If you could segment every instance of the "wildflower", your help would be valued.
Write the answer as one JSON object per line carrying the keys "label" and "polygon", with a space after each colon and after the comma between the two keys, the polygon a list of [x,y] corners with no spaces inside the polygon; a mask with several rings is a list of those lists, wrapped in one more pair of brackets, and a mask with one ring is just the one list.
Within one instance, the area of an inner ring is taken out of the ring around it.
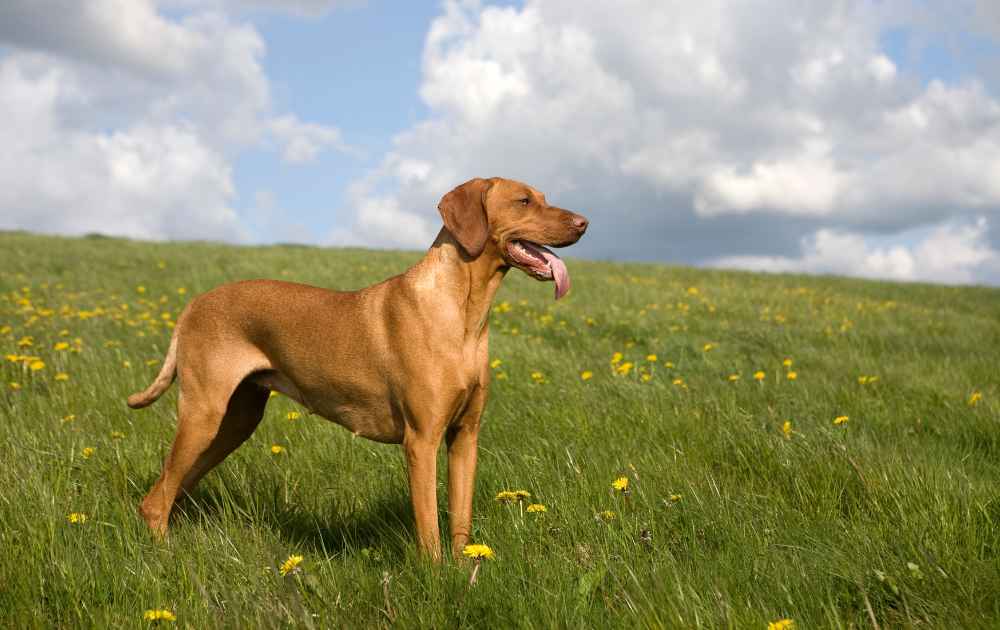
{"label": "wildflower", "polygon": [[301,413],[297,411],[290,411],[286,414],[286,418],[290,421],[299,419],[301,417]]}
{"label": "wildflower", "polygon": [[790,368],[793,364],[793,360],[790,358],[785,358],[782,363],[783,367]]}
{"label": "wildflower", "polygon": [[641,378],[642,382],[648,382],[652,379],[652,375],[648,373],[642,373]]}
{"label": "wildflower", "polygon": [[833,421],[833,425],[842,425],[847,423],[849,419],[849,417],[845,415],[844,415],[836,417]]}
{"label": "wildflower", "polygon": [[787,439],[791,439],[792,431],[792,425],[790,421],[786,420],[782,426],[782,432],[786,440]]}
{"label": "wildflower", "polygon": [[270,447],[270,452],[275,455],[278,455],[282,453],[286,450],[283,446],[275,444]]}
{"label": "wildflower", "polygon": [[157,622],[159,621],[176,622],[176,616],[171,611],[164,609],[158,609],[154,610],[145,610],[143,617],[145,621]]}
{"label": "wildflower", "polygon": [[68,374],[63,372],[58,372],[60,373],[56,373],[54,377],[56,381],[67,381],[69,380],[69,376]]}
{"label": "wildflower", "polygon": [[143,294],[146,292],[146,288],[144,286],[140,285],[136,287],[136,291],[141,294]]}
{"label": "wildflower", "polygon": [[531,374],[531,378],[535,383],[540,384],[545,382],[545,377],[543,373],[539,371],[533,371]]}
{"label": "wildflower", "polygon": [[74,512],[67,515],[67,521],[72,524],[81,524],[85,523],[88,517],[85,513]]}
{"label": "wildflower", "polygon": [[10,389],[14,391],[20,390],[22,386],[19,383],[15,382],[10,382],[9,385]]}
{"label": "wildflower", "polygon": [[122,364],[124,368],[130,368],[131,366],[131,362],[127,360],[124,360]]}
{"label": "wildflower", "polygon": [[118,440],[126,438],[126,434],[120,431],[112,431],[110,435],[110,437],[114,440]]}
{"label": "wildflower", "polygon": [[580,378],[585,381],[590,380],[593,376],[593,372],[588,370],[585,370],[580,373]]}
{"label": "wildflower", "polygon": [[682,378],[675,378],[672,382],[673,385],[678,386],[684,386],[684,382]]}
{"label": "wildflower", "polygon": [[29,368],[33,371],[38,371],[44,369],[46,365],[42,360],[36,360],[29,363]]}
{"label": "wildflower", "polygon": [[712,343],[705,343],[703,347],[703,352],[707,352],[711,351],[716,348],[716,344]]}
{"label": "wildflower", "polygon": [[613,489],[624,493],[628,492],[629,480],[627,477],[623,476],[614,480],[612,484]]}
{"label": "wildflower", "polygon": [[759,370],[753,374],[753,378],[758,381],[762,381],[764,380],[766,376],[765,372]]}
{"label": "wildflower", "polygon": [[768,630],[794,630],[795,626],[794,620],[789,619],[785,618],[777,621],[771,622],[768,623]]}
{"label": "wildflower", "polygon": [[295,574],[301,571],[300,565],[304,558],[300,555],[290,555],[281,566],[279,570],[280,575],[284,577],[290,574]]}
{"label": "wildflower", "polygon": [[976,406],[982,399],[982,393],[979,391],[974,391],[971,395],[968,401],[968,406]]}
{"label": "wildflower", "polygon": [[490,367],[494,369],[499,368],[502,364],[502,360],[498,358],[497,358],[490,362]]}
{"label": "wildflower", "polygon": [[682,494],[670,494],[669,497],[669,501],[673,503],[679,502],[682,498]]}
{"label": "wildflower", "polygon": [[94,455],[97,450],[93,447],[86,447],[82,449],[81,454],[84,459],[88,459]]}
{"label": "wildflower", "polygon": [[181,287],[177,288],[177,294],[180,295],[184,295],[187,293],[187,289],[184,287]]}
{"label": "wildflower", "polygon": [[506,372],[501,371],[496,374],[497,381],[498,380],[507,380],[508,376]]}
{"label": "wildflower", "polygon": [[529,513],[540,513],[548,511],[544,504],[539,504],[529,504],[525,510]]}
{"label": "wildflower", "polygon": [[147,366],[153,366],[158,364],[159,363],[159,359],[150,359],[145,362]]}
{"label": "wildflower", "polygon": [[738,381],[741,377],[740,374],[734,373],[735,374],[731,374],[727,377],[730,382],[734,382]]}
{"label": "wildflower", "polygon": [[522,490],[517,490],[513,493],[515,499],[519,502],[523,500],[531,497],[531,495],[528,491]]}
{"label": "wildflower", "polygon": [[463,549],[463,555],[467,557],[479,560],[480,559],[493,559],[495,555],[493,551],[489,546],[482,544],[474,544],[470,545],[466,545]]}
{"label": "wildflower", "polygon": [[66,423],[74,421],[76,419],[76,415],[74,414],[69,414],[67,415],[62,417],[61,421],[62,423]]}
{"label": "wildflower", "polygon": [[624,376],[627,376],[633,367],[633,362],[624,362],[619,365],[615,368],[618,373]]}
{"label": "wildflower", "polygon": [[650,362],[655,362],[659,359],[658,358],[656,354],[649,354],[646,356],[646,360]]}
{"label": "wildflower", "polygon": [[665,367],[670,368],[674,368],[675,366],[673,362],[667,361],[664,364]]}
{"label": "wildflower", "polygon": [[601,512],[596,515],[597,520],[602,520],[605,522],[610,522],[616,518],[616,513],[610,510],[606,510]]}
{"label": "wildflower", "polygon": [[20,339],[17,343],[18,347],[31,347],[33,344],[33,336],[25,336]]}
{"label": "wildflower", "polygon": [[610,359],[611,364],[616,364],[620,362],[623,358],[623,354],[620,352],[615,352],[612,356],[611,361]]}
{"label": "wildflower", "polygon": [[63,351],[69,348],[70,344],[68,342],[62,341],[54,344],[53,349],[57,351]]}
{"label": "wildflower", "polygon": [[797,372],[793,371],[789,371],[788,373],[787,371],[786,378],[789,380],[797,380]]}

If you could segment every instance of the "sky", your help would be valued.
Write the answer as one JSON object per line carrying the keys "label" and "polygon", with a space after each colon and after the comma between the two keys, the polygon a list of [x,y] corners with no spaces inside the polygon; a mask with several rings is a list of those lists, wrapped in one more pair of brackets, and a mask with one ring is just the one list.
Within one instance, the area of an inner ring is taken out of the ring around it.
{"label": "sky", "polygon": [[569,255],[602,260],[641,260],[766,271],[815,273],[955,284],[1000,285],[1000,4],[992,0],[921,1],[879,0],[616,1],[526,0],[522,2],[322,0],[4,0],[0,13],[0,228],[74,235],[96,232],[142,239],[204,239],[238,243],[279,243],[424,249],[441,227],[436,203],[448,190],[474,176],[519,178],[544,192],[551,203],[586,214],[592,226]]}

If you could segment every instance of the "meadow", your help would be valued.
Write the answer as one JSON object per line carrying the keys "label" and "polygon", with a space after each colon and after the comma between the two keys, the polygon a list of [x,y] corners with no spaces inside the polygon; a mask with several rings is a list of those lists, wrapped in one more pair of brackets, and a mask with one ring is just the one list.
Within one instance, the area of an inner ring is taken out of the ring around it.
{"label": "meadow", "polygon": [[[235,247],[204,243],[146,243],[96,237],[73,239],[0,232],[0,628],[161,627],[790,628],[1000,628],[1000,290],[568,260],[574,290],[556,303],[551,288],[512,270],[498,296],[491,319],[492,391],[481,436],[473,540],[494,550],[470,587],[471,560],[432,565],[417,555],[401,450],[361,439],[276,395],[253,438],[212,473],[175,511],[169,541],[152,540],[136,507],[157,476],[174,434],[176,387],[148,410],[129,411],[124,399],[150,382],[160,367],[174,320],[191,297],[227,281],[268,276],[338,289],[358,288],[405,270],[421,253],[323,249],[299,246]],[[441,526],[447,527],[444,456],[438,465]],[[531,496],[502,502],[497,494],[520,489]]]}

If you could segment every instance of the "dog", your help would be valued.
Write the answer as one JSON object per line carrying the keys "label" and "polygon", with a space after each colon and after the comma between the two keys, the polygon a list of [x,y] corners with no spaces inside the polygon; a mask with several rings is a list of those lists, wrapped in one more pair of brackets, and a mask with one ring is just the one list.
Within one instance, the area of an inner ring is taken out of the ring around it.
{"label": "dog", "polygon": [[448,506],[452,554],[459,557],[470,536],[478,435],[490,381],[488,346],[491,303],[506,273],[513,266],[539,280],[554,280],[556,300],[569,291],[570,279],[564,262],[548,249],[577,243],[588,227],[588,220],[579,214],[549,205],[541,192],[521,182],[501,178],[473,179],[446,193],[437,206],[444,225],[426,255],[404,273],[359,291],[343,292],[273,280],[251,280],[222,285],[192,300],[179,315],[160,374],[146,390],[127,399],[133,410],[153,404],[175,380],[179,380],[177,434],[159,477],[140,505],[141,515],[156,536],[166,536],[171,508],[181,493],[190,492],[202,477],[250,437],[261,420],[271,391],[279,391],[312,412],[339,424],[358,435],[378,442],[403,444],[419,550],[437,562],[441,557],[436,485],[436,455],[443,438],[448,449]]}

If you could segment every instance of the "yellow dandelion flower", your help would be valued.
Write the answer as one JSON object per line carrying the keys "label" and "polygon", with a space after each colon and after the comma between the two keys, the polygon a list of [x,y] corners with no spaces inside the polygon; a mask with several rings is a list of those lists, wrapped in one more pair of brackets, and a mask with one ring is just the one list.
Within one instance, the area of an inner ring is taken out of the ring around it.
{"label": "yellow dandelion flower", "polygon": [[619,491],[624,492],[628,490],[629,483],[629,479],[624,476],[617,478],[613,481],[612,486],[613,489]]}
{"label": "yellow dandelion flower", "polygon": [[665,367],[669,368],[673,368],[675,367],[674,363],[670,361],[666,361],[664,364]]}
{"label": "yellow dandelion flower", "polygon": [[463,555],[470,558],[477,559],[493,559],[495,555],[493,550],[489,546],[482,544],[473,544],[471,545],[466,545],[463,549]]}
{"label": "yellow dandelion flower", "polygon": [[508,376],[506,372],[501,371],[501,372],[496,373],[496,376],[497,380],[507,380]]}
{"label": "yellow dandelion flower", "polygon": [[496,501],[501,502],[508,503],[512,502],[518,498],[515,492],[507,490],[498,492],[495,498]]}
{"label": "yellow dandelion flower", "polygon": [[982,393],[979,391],[974,391],[971,395],[968,400],[968,406],[976,406],[982,399]]}
{"label": "yellow dandelion flower", "polygon": [[683,386],[684,382],[682,378],[675,378],[672,382],[673,385],[679,386]]}
{"label": "yellow dandelion flower", "polygon": [[32,336],[25,336],[20,339],[17,343],[18,347],[29,347],[33,346],[34,341]]}
{"label": "yellow dandelion flower", "polygon": [[15,382],[11,382],[8,384],[10,389],[14,391],[20,390],[22,387],[19,383]]}
{"label": "yellow dandelion flower", "polygon": [[703,347],[703,352],[707,352],[711,351],[716,348],[716,344],[712,343],[705,343]]}
{"label": "yellow dandelion flower", "polygon": [[72,524],[81,524],[85,523],[88,517],[85,513],[74,512],[67,515],[67,521]]}
{"label": "yellow dandelion flower", "polygon": [[141,285],[140,285],[136,287],[136,291],[141,294],[142,294],[146,293],[146,287]]}
{"label": "yellow dandelion flower", "polygon": [[184,295],[187,293],[187,289],[184,287],[180,287],[176,290],[178,295]]}
{"label": "yellow dandelion flower", "polygon": [[797,372],[793,371],[788,371],[786,375],[787,380],[793,380],[791,381],[797,380]]}
{"label": "yellow dandelion flower", "polygon": [[620,352],[615,352],[612,356],[611,360],[609,361],[613,364],[616,364],[622,361],[624,355]]}
{"label": "yellow dandelion flower", "polygon": [[156,365],[161,361],[158,359],[149,359],[144,363],[148,366],[152,366]]}
{"label": "yellow dandelion flower", "polygon": [[581,380],[585,381],[590,380],[593,376],[593,372],[588,370],[585,370],[580,373],[580,376]]}
{"label": "yellow dandelion flower", "polygon": [[768,630],[795,630],[795,624],[793,620],[785,618],[780,620],[768,623]]}
{"label": "yellow dandelion flower", "polygon": [[531,374],[531,379],[537,384],[541,384],[546,382],[545,376],[542,372],[538,371],[533,371]]}
{"label": "yellow dandelion flower", "polygon": [[176,618],[175,614],[169,610],[165,609],[151,609],[144,612],[143,618],[145,621],[156,622],[162,621],[171,622],[175,622]]}
{"label": "yellow dandelion flower", "polygon": [[275,455],[278,455],[282,453],[286,450],[283,446],[275,444],[270,447],[270,452]]}
{"label": "yellow dandelion flower", "polygon": [[300,572],[301,568],[300,566],[304,559],[302,555],[290,555],[280,567],[279,572],[281,576],[286,576],[289,574],[294,574]]}
{"label": "yellow dandelion flower", "polygon": [[836,417],[833,421],[833,425],[842,425],[847,423],[849,419],[849,417],[845,415],[844,415]]}
{"label": "yellow dandelion flower", "polygon": [[786,420],[782,426],[782,432],[786,440],[787,439],[791,439],[792,431],[792,423]]}
{"label": "yellow dandelion flower", "polygon": [[130,368],[131,366],[131,362],[127,360],[125,360],[122,362],[122,366],[125,368]]}
{"label": "yellow dandelion flower", "polygon": [[681,494],[670,494],[669,496],[669,500],[671,503],[675,503],[681,501],[683,497],[682,496]]}
{"label": "yellow dandelion flower", "polygon": [[88,459],[94,455],[97,450],[93,447],[86,447],[82,449],[81,454],[84,459]]}
{"label": "yellow dandelion flower", "polygon": [[54,377],[56,381],[68,381],[70,377],[69,376],[68,374],[63,372],[58,372],[60,373],[56,373]]}
{"label": "yellow dandelion flower", "polygon": [[648,373],[643,373],[641,376],[641,381],[643,382],[647,382],[651,381],[652,377],[652,375]]}
{"label": "yellow dandelion flower", "polygon": [[734,382],[739,381],[741,377],[740,374],[734,373],[735,374],[731,374],[727,377],[730,382]]}
{"label": "yellow dandelion flower", "polygon": [[498,358],[497,358],[490,362],[490,367],[494,369],[499,368],[502,364],[502,360]]}
{"label": "yellow dandelion flower", "polygon": [[63,416],[61,420],[62,423],[66,423],[74,421],[76,419],[76,415],[74,414],[69,414],[64,416]]}
{"label": "yellow dandelion flower", "polygon": [[531,495],[528,491],[524,490],[517,490],[513,492],[514,496],[517,501],[521,501],[531,497]]}
{"label": "yellow dandelion flower", "polygon": [[540,513],[548,511],[544,504],[539,504],[529,504],[526,508],[527,513]]}
{"label": "yellow dandelion flower", "polygon": [[791,367],[793,364],[793,360],[790,358],[785,358],[782,363],[783,366],[787,368]]}
{"label": "yellow dandelion flower", "polygon": [[287,420],[291,420],[290,421],[299,419],[301,417],[301,413],[297,411],[289,411],[286,415]]}
{"label": "yellow dandelion flower", "polygon": [[70,346],[69,342],[61,341],[54,344],[53,349],[57,351],[62,351],[67,350]]}
{"label": "yellow dandelion flower", "polygon": [[649,354],[646,356],[646,360],[650,362],[655,362],[659,359],[658,358],[656,354]]}
{"label": "yellow dandelion flower", "polygon": [[633,362],[624,362],[619,365],[615,368],[618,373],[624,376],[627,376],[633,367]]}
{"label": "yellow dandelion flower", "polygon": [[765,379],[766,375],[764,371],[757,370],[753,375],[753,378],[758,381],[762,381]]}
{"label": "yellow dandelion flower", "polygon": [[116,440],[124,439],[126,436],[126,434],[120,431],[112,431],[110,434],[111,439]]}
{"label": "yellow dandelion flower", "polygon": [[598,520],[602,520],[606,522],[609,522],[615,519],[617,515],[614,511],[608,510],[600,512],[597,516]]}
{"label": "yellow dandelion flower", "polygon": [[30,362],[29,366],[30,370],[34,371],[38,371],[44,369],[46,365],[44,361],[38,360]]}

